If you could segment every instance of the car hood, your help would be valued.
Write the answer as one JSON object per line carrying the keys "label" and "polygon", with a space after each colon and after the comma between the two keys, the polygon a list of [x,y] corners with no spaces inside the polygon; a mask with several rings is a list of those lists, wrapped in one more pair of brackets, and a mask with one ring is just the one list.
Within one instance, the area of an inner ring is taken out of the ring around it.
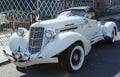
{"label": "car hood", "polygon": [[76,25],[85,24],[85,18],[84,17],[72,16],[70,17],[59,17],[55,19],[48,20],[42,21],[37,22],[31,25],[31,27],[39,27],[52,28],[56,29],[64,27],[67,25],[72,24]]}

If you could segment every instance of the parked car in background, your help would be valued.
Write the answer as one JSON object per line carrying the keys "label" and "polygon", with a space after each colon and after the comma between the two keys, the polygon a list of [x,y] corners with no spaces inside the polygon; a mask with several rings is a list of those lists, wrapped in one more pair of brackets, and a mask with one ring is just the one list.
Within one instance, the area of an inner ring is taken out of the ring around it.
{"label": "parked car in background", "polygon": [[109,15],[111,15],[120,14],[120,5],[114,5],[116,6],[112,6],[107,9],[108,16]]}
{"label": "parked car in background", "polygon": [[108,8],[108,11],[113,10],[120,10],[120,5],[116,5],[114,6],[110,6],[112,7]]}
{"label": "parked car in background", "polygon": [[100,41],[101,40],[105,40],[111,43],[114,43],[117,35],[117,27],[115,23],[113,22],[106,22],[103,26],[99,20],[98,22],[97,14],[95,10],[91,7],[87,6],[85,7],[75,7],[67,9],[63,11],[59,14],[57,18],[49,20],[43,21],[39,21],[39,19],[36,23],[32,24],[29,31],[27,29],[23,28],[18,28],[18,32],[14,33],[11,37],[9,42],[9,46],[11,50],[12,55],[7,54],[5,50],[3,50],[3,51],[7,58],[17,66],[20,67],[25,67],[41,63],[53,58],[58,58],[58,61],[67,71],[72,72],[79,71],[82,66],[84,62],[85,58],[86,55],[90,52],[92,45]]}
{"label": "parked car in background", "polygon": [[114,5],[116,6],[112,6],[107,9],[107,13],[106,13],[109,17],[107,18],[110,18],[105,21],[109,21],[120,22],[120,5]]}

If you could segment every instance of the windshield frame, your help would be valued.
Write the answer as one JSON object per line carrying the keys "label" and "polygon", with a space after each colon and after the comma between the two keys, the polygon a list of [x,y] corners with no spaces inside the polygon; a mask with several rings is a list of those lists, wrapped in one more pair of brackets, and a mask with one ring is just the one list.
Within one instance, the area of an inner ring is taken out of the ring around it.
{"label": "windshield frame", "polygon": [[66,17],[72,16],[76,16],[85,17],[86,15],[86,11],[80,10],[66,10],[61,12],[60,12],[58,16],[58,17],[62,17],[65,16],[63,17],[68,16]]}

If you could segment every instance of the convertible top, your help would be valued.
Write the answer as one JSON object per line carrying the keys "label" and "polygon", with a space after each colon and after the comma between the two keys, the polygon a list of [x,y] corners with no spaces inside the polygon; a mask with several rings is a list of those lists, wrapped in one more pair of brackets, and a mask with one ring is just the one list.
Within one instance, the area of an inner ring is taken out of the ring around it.
{"label": "convertible top", "polygon": [[66,10],[80,10],[88,12],[89,11],[95,11],[92,7],[88,6],[83,6],[79,7],[73,7]]}
{"label": "convertible top", "polygon": [[73,7],[66,9],[63,10],[58,13],[60,13],[65,11],[74,10],[82,11],[91,12],[96,12],[94,8],[89,6],[81,6],[79,7]]}
{"label": "convertible top", "polygon": [[60,15],[61,12],[68,11],[73,11],[71,10],[75,11],[73,10],[79,11],[92,12],[96,13],[95,14],[95,19],[99,20],[98,19],[97,12],[93,7],[89,6],[81,6],[77,7],[73,7],[66,9],[63,10],[59,12]]}

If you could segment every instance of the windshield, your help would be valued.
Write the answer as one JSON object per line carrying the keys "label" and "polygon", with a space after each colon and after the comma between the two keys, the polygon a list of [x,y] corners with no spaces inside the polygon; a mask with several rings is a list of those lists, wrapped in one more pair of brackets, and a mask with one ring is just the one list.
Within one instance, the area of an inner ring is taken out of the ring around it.
{"label": "windshield", "polygon": [[71,11],[65,11],[59,14],[59,16],[80,16],[84,17],[86,13],[84,12],[86,11],[78,11],[75,10]]}

